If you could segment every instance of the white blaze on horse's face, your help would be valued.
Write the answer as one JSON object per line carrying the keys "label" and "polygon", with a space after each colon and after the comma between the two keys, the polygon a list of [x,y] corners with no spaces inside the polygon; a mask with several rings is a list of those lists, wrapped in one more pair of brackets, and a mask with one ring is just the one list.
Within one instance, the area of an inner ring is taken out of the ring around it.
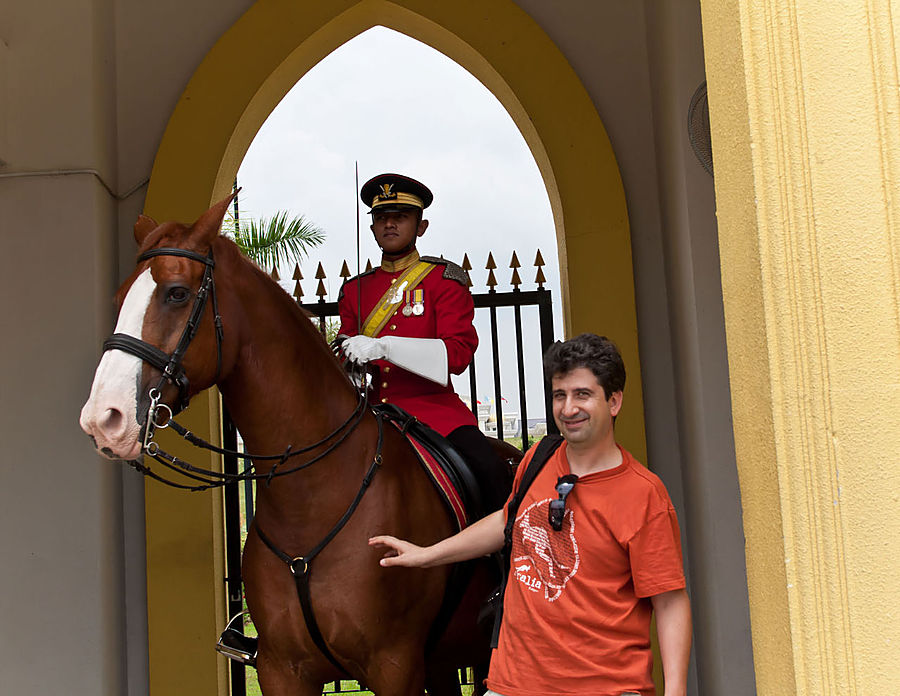
{"label": "white blaze on horse's face", "polygon": [[[140,426],[137,421],[138,390],[141,380],[143,362],[140,358],[120,350],[111,350],[104,353],[96,371],[90,395],[81,412],[80,424],[83,430],[94,439],[97,449],[108,458],[129,460],[137,458],[141,451]],[[157,286],[148,268],[139,275],[128,291],[119,314],[115,331],[141,339],[146,312]]]}

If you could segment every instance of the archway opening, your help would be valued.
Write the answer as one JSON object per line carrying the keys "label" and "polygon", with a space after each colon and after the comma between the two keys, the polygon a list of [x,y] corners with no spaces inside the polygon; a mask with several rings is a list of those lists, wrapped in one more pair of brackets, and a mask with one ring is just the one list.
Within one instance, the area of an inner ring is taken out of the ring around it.
{"label": "archway opening", "polygon": [[[304,279],[297,286],[294,266],[278,268],[283,287],[301,301],[336,300],[345,263],[353,276],[357,273],[356,234],[360,232],[360,270],[379,262],[380,253],[369,231],[368,206],[358,204],[354,171],[358,163],[360,184],[376,173],[395,170],[425,182],[436,195],[425,215],[431,226],[417,246],[423,255],[442,256],[461,265],[468,259],[473,293],[546,287],[553,296],[555,337],[563,337],[557,247],[551,206],[537,162],[506,109],[487,88],[449,57],[416,40],[385,27],[373,27],[336,49],[297,82],[269,115],[249,147],[238,171],[241,217],[269,217],[281,209],[301,215],[325,231],[325,240],[299,266]],[[472,394],[467,374],[452,377],[456,390],[470,406],[474,399],[483,428],[495,431],[498,415],[506,424],[502,434],[520,441],[523,424],[517,403],[519,394],[512,308],[499,308],[498,313],[498,353],[502,394],[494,395],[491,335],[487,311],[475,312],[480,341],[475,359],[478,393]],[[528,330],[523,352],[527,409],[523,409],[534,437],[545,431],[541,356],[536,306],[521,310]],[[323,272],[324,297],[314,276],[320,263]],[[490,260],[498,267],[490,274]],[[539,254],[543,265],[534,266]]]}

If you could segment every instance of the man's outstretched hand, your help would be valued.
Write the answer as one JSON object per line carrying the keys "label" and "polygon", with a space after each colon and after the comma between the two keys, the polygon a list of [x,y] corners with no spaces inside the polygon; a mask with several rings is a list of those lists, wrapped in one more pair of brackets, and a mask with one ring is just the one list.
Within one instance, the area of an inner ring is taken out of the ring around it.
{"label": "man's outstretched hand", "polygon": [[370,538],[368,542],[370,546],[385,549],[384,555],[379,561],[381,566],[386,567],[398,566],[403,567],[425,567],[431,558],[428,549],[394,537],[385,535]]}

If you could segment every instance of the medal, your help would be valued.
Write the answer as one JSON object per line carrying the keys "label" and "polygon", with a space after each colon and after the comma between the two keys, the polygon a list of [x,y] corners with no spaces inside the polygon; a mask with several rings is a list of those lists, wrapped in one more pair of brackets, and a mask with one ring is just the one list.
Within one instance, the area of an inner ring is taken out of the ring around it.
{"label": "medal", "polygon": [[411,309],[412,313],[416,316],[420,316],[424,314],[424,290],[420,288],[414,289],[413,305]]}
{"label": "medal", "polygon": [[414,310],[410,302],[410,291],[406,291],[405,295],[406,297],[406,301],[401,311],[404,317],[408,317],[412,315]]}

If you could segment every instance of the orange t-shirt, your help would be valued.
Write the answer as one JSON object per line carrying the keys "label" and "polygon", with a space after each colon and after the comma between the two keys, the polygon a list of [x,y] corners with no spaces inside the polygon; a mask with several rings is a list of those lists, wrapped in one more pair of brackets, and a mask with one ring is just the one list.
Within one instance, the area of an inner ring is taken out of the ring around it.
{"label": "orange t-shirt", "polygon": [[[580,477],[567,499],[562,531],[554,531],[548,522],[549,500],[558,498],[555,488],[558,477],[569,473],[565,441],[546,464],[522,500],[513,530],[510,575],[504,599],[504,613],[498,646],[492,657],[487,686],[503,696],[616,696],[628,690],[648,696],[654,695],[650,642],[651,596],[685,587],[679,532],[675,511],[663,483],[622,448],[623,463],[615,468]],[[515,489],[535,449],[531,449],[518,469]]]}

